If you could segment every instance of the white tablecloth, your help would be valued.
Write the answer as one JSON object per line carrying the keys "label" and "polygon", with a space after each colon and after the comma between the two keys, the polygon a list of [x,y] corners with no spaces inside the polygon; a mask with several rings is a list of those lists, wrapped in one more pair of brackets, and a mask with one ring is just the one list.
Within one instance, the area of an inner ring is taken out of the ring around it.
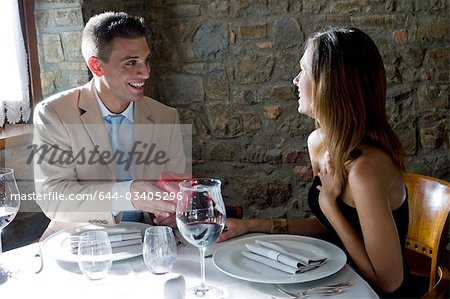
{"label": "white tablecloth", "polygon": [[[3,298],[124,298],[172,299],[169,294],[176,294],[184,279],[187,288],[200,284],[200,266],[198,249],[189,245],[178,248],[177,260],[172,273],[164,275],[153,275],[147,269],[141,256],[114,262],[109,276],[102,280],[90,281],[82,275],[76,263],[59,262],[44,254],[44,268],[39,274],[33,274],[34,255],[38,250],[38,243],[29,245],[3,253],[0,258],[4,266],[8,267],[15,272],[12,278],[0,285],[0,293]],[[221,298],[236,299],[270,298],[273,296],[279,298],[287,298],[277,291],[275,285],[250,282],[234,278],[223,273],[214,266],[211,258],[206,258],[206,277],[207,283],[218,287],[224,292]],[[326,278],[311,282],[299,284],[299,288],[330,284],[340,282],[349,281],[352,286],[343,293],[332,297],[335,298],[379,298],[370,287],[350,266],[346,265],[343,269],[333,275]],[[225,243],[214,244],[215,248],[224,245]],[[172,295],[178,299],[178,295]],[[167,283],[169,279],[174,279]]]}

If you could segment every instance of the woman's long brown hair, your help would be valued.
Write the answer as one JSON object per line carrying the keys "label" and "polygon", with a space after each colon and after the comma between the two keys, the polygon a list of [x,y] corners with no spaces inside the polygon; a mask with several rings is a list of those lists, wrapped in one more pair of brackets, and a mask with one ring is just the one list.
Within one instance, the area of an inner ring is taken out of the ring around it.
{"label": "woman's long brown hair", "polygon": [[342,179],[346,178],[345,164],[348,160],[352,160],[352,155],[361,144],[369,144],[379,147],[391,157],[393,162],[399,169],[404,170],[402,146],[398,138],[388,123],[386,112],[386,75],[381,56],[375,44],[369,36],[358,29],[333,28],[315,34],[308,40],[306,47],[312,47],[313,107],[314,115],[323,135],[322,150],[328,150],[332,158],[337,173]]}

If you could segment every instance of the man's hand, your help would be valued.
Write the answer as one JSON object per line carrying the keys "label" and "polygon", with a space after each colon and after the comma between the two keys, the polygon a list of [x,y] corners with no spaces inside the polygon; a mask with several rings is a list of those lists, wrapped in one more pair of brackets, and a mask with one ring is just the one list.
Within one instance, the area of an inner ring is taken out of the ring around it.
{"label": "man's hand", "polygon": [[164,217],[158,216],[153,220],[155,224],[159,225],[168,226],[175,228],[177,227],[176,222],[176,215],[171,213],[169,217]]}
{"label": "man's hand", "polygon": [[152,184],[146,181],[134,181],[131,186],[132,202],[133,205],[136,209],[152,213],[158,218],[164,219],[173,216],[176,210],[176,201],[164,199],[165,197],[161,195],[165,193]]}

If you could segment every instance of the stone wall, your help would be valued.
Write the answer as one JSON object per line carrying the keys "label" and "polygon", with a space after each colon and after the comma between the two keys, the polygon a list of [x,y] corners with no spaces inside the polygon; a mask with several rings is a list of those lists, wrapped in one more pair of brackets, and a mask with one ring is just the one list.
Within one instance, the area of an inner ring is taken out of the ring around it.
{"label": "stone wall", "polygon": [[95,0],[35,0],[43,90],[46,96],[86,82],[89,76],[82,59],[79,47],[83,23],[93,14],[107,10],[123,10],[146,17],[152,31],[151,48],[154,52],[152,63],[152,79],[146,92],[164,103],[179,108],[183,122],[193,124],[193,157],[200,162],[193,169],[195,175],[219,177],[224,183],[223,190],[225,201],[244,205],[245,217],[262,216],[304,217],[308,212],[306,193],[312,176],[305,139],[314,128],[313,120],[297,114],[297,94],[291,82],[296,73],[306,37],[319,27],[330,25],[359,27],[373,38],[381,51],[387,71],[389,85],[387,107],[391,123],[403,143],[407,156],[407,170],[449,180],[449,57],[448,0],[346,0],[332,1],[314,0],[158,0],[149,1]]}

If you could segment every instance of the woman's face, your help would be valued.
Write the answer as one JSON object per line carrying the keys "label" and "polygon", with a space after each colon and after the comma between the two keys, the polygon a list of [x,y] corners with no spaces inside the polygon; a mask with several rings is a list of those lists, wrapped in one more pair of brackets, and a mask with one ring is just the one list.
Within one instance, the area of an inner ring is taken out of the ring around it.
{"label": "woman's face", "polygon": [[298,104],[299,102],[298,112],[309,116],[313,118],[312,99],[312,54],[311,47],[307,47],[305,52],[300,61],[300,71],[297,76],[293,80],[293,84],[297,87],[299,96]]}

